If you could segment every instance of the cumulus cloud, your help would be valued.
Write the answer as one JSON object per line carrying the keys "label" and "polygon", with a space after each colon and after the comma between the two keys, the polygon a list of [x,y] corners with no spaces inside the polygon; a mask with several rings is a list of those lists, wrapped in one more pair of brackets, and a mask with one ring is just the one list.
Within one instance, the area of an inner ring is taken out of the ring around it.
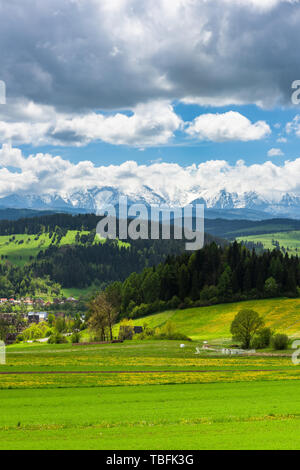
{"label": "cumulus cloud", "polygon": [[8,97],[21,98],[40,104],[53,106],[65,112],[85,112],[93,110],[132,109],[141,103],[160,100],[182,100],[210,105],[254,103],[263,106],[271,106],[277,103],[290,103],[291,83],[300,76],[300,64],[295,44],[299,43],[300,8],[298,0],[151,0],[64,0],[45,0],[41,2],[28,0],[24,2],[2,1],[1,6],[0,49],[1,63],[1,79],[6,81]]}
{"label": "cumulus cloud", "polygon": [[231,111],[223,114],[206,114],[199,116],[187,127],[186,131],[188,134],[201,140],[207,140],[216,142],[237,141],[248,141],[259,140],[267,136],[271,133],[271,129],[267,123],[263,121],[259,121],[255,123],[251,123],[251,121],[244,116],[237,112]]}
{"label": "cumulus cloud", "polygon": [[178,116],[169,102],[161,100],[138,105],[129,113],[110,113],[106,114],[90,112],[80,114],[72,113],[58,113],[53,106],[40,105],[24,101],[16,102],[0,110],[0,141],[21,144],[30,144],[36,146],[48,144],[67,146],[82,146],[94,142],[100,141],[116,145],[124,145],[142,148],[168,144],[172,139],[177,131],[184,131],[190,136],[202,140],[208,140],[216,142],[235,141],[250,141],[263,139],[272,132],[269,126],[264,120],[253,123],[244,116],[237,112],[228,112],[224,114],[205,114],[198,117],[191,123],[186,123]]}
{"label": "cumulus cloud", "polygon": [[268,151],[268,157],[284,156],[284,154],[281,149],[277,148],[273,148]]}
{"label": "cumulus cloud", "polygon": [[17,102],[0,111],[0,141],[5,142],[13,142],[19,144],[31,144],[36,146],[45,144],[60,145],[70,145],[79,146],[100,140],[111,144],[120,145],[140,146],[144,147],[167,144],[172,138],[175,131],[179,130],[182,126],[181,118],[175,113],[173,107],[166,101],[156,101],[136,106],[130,115],[122,113],[114,113],[107,115],[93,112],[78,114],[57,113],[54,107],[36,104],[32,102]]}
{"label": "cumulus cloud", "polygon": [[139,165],[133,161],[128,161],[120,165],[98,166],[88,161],[82,161],[75,164],[56,156],[41,153],[25,158],[19,150],[6,145],[0,149],[0,198],[14,193],[23,194],[58,194],[64,197],[79,190],[83,191],[94,188],[114,187],[128,195],[134,195],[138,193],[145,193],[145,188],[149,188],[171,204],[187,204],[201,196],[208,198],[212,197],[217,191],[224,189],[241,194],[259,189],[259,193],[265,197],[277,201],[281,198],[284,193],[291,192],[300,196],[300,184],[298,176],[300,172],[300,158],[293,161],[287,161],[282,165],[277,165],[270,161],[260,164],[247,165],[241,160],[232,166],[224,160],[212,161],[207,161],[200,164],[184,167],[179,165],[160,162],[147,165]]}

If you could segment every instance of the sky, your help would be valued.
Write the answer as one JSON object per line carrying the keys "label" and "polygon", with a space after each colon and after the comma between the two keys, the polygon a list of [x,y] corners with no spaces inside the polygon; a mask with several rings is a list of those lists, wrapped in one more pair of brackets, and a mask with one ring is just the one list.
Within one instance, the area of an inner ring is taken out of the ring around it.
{"label": "sky", "polygon": [[0,100],[0,197],[16,193],[61,193],[103,185],[134,189],[146,184],[161,195],[169,185],[168,178],[172,177],[172,191],[185,190],[196,194],[198,190],[211,191],[224,188],[241,193],[258,190],[266,196],[288,192],[300,196],[300,106],[294,99],[300,97],[300,82],[292,88],[293,83],[300,78],[300,60],[297,45],[300,39],[300,2],[295,0],[44,0],[0,0],[0,78],[6,86],[6,103]]}

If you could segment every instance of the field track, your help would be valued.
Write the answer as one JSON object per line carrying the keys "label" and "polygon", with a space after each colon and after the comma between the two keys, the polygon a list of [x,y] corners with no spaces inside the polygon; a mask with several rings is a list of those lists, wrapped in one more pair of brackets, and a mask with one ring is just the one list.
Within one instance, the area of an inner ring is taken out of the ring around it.
{"label": "field track", "polygon": [[[88,375],[95,374],[93,375],[110,374],[166,374],[170,373],[181,374],[213,373],[222,372],[228,373],[232,372],[236,372],[236,370],[228,370],[217,370],[174,370],[152,371],[35,371],[13,372],[0,372],[0,376],[3,375],[72,375],[84,375]],[[251,370],[247,370],[247,372],[270,372],[279,371],[283,372],[287,369],[253,369]]]}

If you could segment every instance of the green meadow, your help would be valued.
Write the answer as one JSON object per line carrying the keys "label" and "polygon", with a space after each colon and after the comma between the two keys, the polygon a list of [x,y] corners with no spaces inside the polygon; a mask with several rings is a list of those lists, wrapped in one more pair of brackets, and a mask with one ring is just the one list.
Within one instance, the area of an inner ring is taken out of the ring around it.
{"label": "green meadow", "polygon": [[300,231],[291,231],[287,232],[271,233],[260,235],[254,235],[238,237],[237,240],[238,242],[244,241],[258,243],[262,243],[265,249],[273,250],[275,247],[273,241],[277,241],[281,247],[284,247],[286,251],[287,249],[289,254],[294,255],[299,254],[300,248]]}
{"label": "green meadow", "polygon": [[[35,235],[31,235],[21,234],[5,236],[0,236],[0,256],[7,256],[8,261],[21,266],[29,262],[31,257],[36,257],[40,251],[45,250],[51,245],[51,240],[48,233],[43,233],[38,237]],[[61,239],[59,246],[75,244],[76,231],[68,231],[67,235]],[[89,232],[81,232],[86,234]]]}
{"label": "green meadow", "polygon": [[206,307],[170,311],[140,319],[134,320],[135,326],[142,326],[146,324],[150,327],[154,328],[163,326],[168,321],[172,321],[178,330],[194,340],[204,340],[225,339],[230,337],[230,326],[236,314],[242,309],[252,309],[257,311],[264,319],[266,326],[270,327],[278,333],[284,333],[291,337],[300,337],[300,299],[266,299],[224,304]]}
{"label": "green meadow", "polygon": [[300,449],[300,405],[299,388],[296,381],[282,382],[195,384],[133,387],[127,386],[119,387],[40,390],[12,390],[0,392],[0,449],[89,449],[128,450],[151,449],[155,450],[238,449]]}
{"label": "green meadow", "polygon": [[[30,261],[32,257],[35,258],[39,252],[47,249],[52,244],[52,240],[47,232],[38,236],[36,235],[17,234],[17,235],[0,236],[0,257],[7,257],[6,259],[12,263],[17,265],[22,266]],[[78,231],[69,230],[65,236],[59,241],[59,246],[72,245],[76,244],[76,235]],[[102,244],[106,240],[95,237],[94,244]],[[123,246],[128,247],[130,244],[120,241],[119,242],[119,246]],[[80,235],[87,235],[90,233],[86,231],[80,231]]]}
{"label": "green meadow", "polygon": [[[128,341],[123,344],[90,346],[54,345],[18,345],[7,348],[7,364],[0,367],[0,372],[9,372],[11,375],[0,375],[0,449],[105,449],[112,450],[149,449],[153,450],[236,449],[300,449],[300,423],[299,368],[293,365],[290,357],[220,357],[196,353],[197,342],[187,344],[185,348],[180,348],[179,341]],[[19,371],[46,372],[39,375],[16,375]]]}
{"label": "green meadow", "polygon": [[230,323],[236,312],[242,308],[254,308],[263,316],[267,325],[294,338],[300,338],[300,299],[273,299],[166,312],[135,321],[136,324],[158,327],[171,320],[177,328],[194,339],[181,348],[182,341],[140,340],[127,341],[120,344],[88,345],[52,345],[36,343],[11,345],[7,348],[6,365],[0,365],[0,449],[95,449],[112,450],[149,449],[153,450],[238,449],[300,449],[300,401],[299,390],[300,368],[291,361],[292,350],[267,355],[263,353],[252,356],[224,356],[219,352],[202,351],[203,339],[219,346],[230,341]]}

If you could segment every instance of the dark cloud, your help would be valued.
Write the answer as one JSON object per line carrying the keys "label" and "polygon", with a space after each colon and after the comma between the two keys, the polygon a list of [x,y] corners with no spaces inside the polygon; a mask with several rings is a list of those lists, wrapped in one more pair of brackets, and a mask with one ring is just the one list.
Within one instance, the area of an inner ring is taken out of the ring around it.
{"label": "dark cloud", "polygon": [[175,0],[171,2],[164,0],[100,0],[50,0],[36,1],[2,0],[0,7],[0,41],[1,79],[6,81],[8,98],[23,98],[75,112],[85,109],[131,109],[139,103],[160,99],[183,99],[187,97],[191,100],[209,104],[238,103],[256,103],[266,106],[272,106],[277,103],[290,104],[291,82],[300,78],[300,63],[297,47],[300,37],[300,6],[298,2],[270,1],[263,6],[256,0],[251,2],[218,0],[212,1]]}

